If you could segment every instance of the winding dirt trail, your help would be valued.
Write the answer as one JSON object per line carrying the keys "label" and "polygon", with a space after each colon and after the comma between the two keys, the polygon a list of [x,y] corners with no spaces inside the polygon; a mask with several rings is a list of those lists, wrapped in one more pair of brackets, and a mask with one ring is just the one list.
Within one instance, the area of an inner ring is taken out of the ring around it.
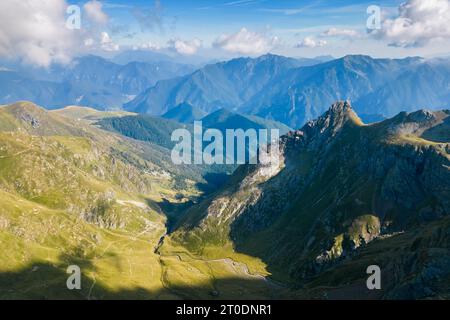
{"label": "winding dirt trail", "polygon": [[[166,289],[179,296],[179,295],[171,290],[166,278],[165,277],[166,270],[164,268],[162,260],[163,257],[176,257],[180,261],[189,263],[189,261],[198,261],[206,263],[222,263],[227,266],[234,271],[236,275],[241,276],[242,275],[251,279],[255,279],[263,281],[269,285],[274,288],[288,288],[283,284],[275,281],[263,275],[259,274],[254,274],[250,272],[248,265],[242,262],[236,261],[228,257],[224,258],[214,259],[207,259],[200,257],[193,256],[187,252],[182,252],[176,253],[169,255],[161,255],[160,249],[164,243],[165,238],[168,234],[164,234],[160,239],[157,246],[155,247],[154,252],[159,255],[160,262],[162,274],[161,272],[161,281],[163,285]],[[189,260],[183,259],[182,255],[189,257]]]}

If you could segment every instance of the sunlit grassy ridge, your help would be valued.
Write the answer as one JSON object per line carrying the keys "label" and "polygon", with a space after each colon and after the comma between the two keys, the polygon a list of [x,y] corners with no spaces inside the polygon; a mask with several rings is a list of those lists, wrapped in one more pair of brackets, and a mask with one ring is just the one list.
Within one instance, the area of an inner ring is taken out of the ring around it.
{"label": "sunlit grassy ridge", "polygon": [[[0,230],[2,241],[1,272],[12,272],[31,267],[30,275],[13,283],[12,292],[5,285],[1,285],[3,297],[38,297],[59,298],[60,293],[80,298],[94,297],[115,290],[133,289],[139,287],[155,292],[161,289],[159,260],[152,252],[165,230],[165,218],[146,205],[145,199],[158,199],[171,193],[171,180],[161,175],[144,174],[144,170],[163,171],[156,165],[132,153],[134,146],[123,139],[105,133],[82,122],[75,124],[70,120],[55,114],[50,114],[30,104],[25,103],[0,109],[1,117],[7,125],[1,127],[0,140],[1,226]],[[86,265],[83,292],[64,292],[65,268],[71,264]],[[111,155],[111,148],[128,148],[137,165]],[[47,263],[62,273],[55,279],[46,279],[52,272],[41,272]],[[103,290],[97,293],[95,289],[97,283]],[[152,184],[158,184],[158,191],[153,191]]]}

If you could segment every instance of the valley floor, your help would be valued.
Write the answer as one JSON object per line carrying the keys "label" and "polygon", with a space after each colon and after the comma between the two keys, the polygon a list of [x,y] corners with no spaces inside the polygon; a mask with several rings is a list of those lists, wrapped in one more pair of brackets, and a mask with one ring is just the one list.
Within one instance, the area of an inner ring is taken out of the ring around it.
{"label": "valley floor", "polygon": [[[2,212],[0,223],[0,237],[3,249],[0,258],[0,299],[7,299],[190,299],[194,298],[203,299],[225,298],[258,299],[274,298],[275,292],[279,295],[278,285],[269,282],[265,276],[263,263],[249,257],[244,257],[252,263],[238,261],[231,249],[229,256],[224,252],[217,254],[225,258],[205,258],[195,256],[183,248],[171,245],[170,237],[165,236],[165,216],[153,214],[142,231],[136,232],[102,229],[73,218],[69,214],[54,211],[27,201],[17,199],[1,192],[3,203],[17,208],[17,203],[22,208],[13,215]],[[79,265],[82,273],[82,290],[67,290],[66,283],[68,276],[65,271],[69,265]]]}

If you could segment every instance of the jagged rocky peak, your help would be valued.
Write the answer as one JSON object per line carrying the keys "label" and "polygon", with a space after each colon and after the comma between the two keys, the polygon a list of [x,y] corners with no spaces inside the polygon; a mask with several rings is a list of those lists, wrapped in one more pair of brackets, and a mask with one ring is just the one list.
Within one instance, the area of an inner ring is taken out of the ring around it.
{"label": "jagged rocky peak", "polygon": [[328,127],[339,128],[343,126],[347,121],[353,121],[357,120],[361,121],[353,110],[349,101],[339,101],[334,103],[324,115],[320,117],[316,120],[311,121],[306,125],[313,126],[323,126]]}
{"label": "jagged rocky peak", "polygon": [[343,128],[347,125],[355,125],[360,126],[364,124],[353,110],[349,101],[339,101],[334,103],[324,115],[315,120],[308,122],[301,130],[307,139],[319,136],[326,137],[332,137],[336,135]]}
{"label": "jagged rocky peak", "polygon": [[415,122],[420,123],[429,122],[435,120],[435,116],[433,112],[429,110],[424,109],[409,114],[408,116],[408,120],[412,121],[410,122]]}
{"label": "jagged rocky peak", "polygon": [[328,115],[329,114],[335,117],[341,116],[339,117],[348,117],[353,110],[349,101],[338,101],[332,105],[328,111]]}

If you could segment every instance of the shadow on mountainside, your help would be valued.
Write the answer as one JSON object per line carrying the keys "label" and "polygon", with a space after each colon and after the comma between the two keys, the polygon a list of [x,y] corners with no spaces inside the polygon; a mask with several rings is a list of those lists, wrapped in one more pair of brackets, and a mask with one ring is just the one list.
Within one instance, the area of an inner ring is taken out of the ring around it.
{"label": "shadow on mountainside", "polygon": [[[158,300],[181,299],[188,300],[192,299],[215,300],[236,299],[240,300],[253,299],[421,299],[429,298],[436,299],[450,299],[450,233],[450,218],[445,218],[420,228],[382,240],[376,240],[364,247],[356,254],[324,271],[300,287],[287,289],[268,279],[228,278],[217,278],[199,283],[192,283],[186,278],[183,283],[169,281],[170,275],[177,273],[177,267],[163,264],[164,270],[158,286],[153,289],[133,280],[127,288],[126,281],[121,282],[120,277],[128,275],[127,270],[118,268],[119,272],[100,274],[91,262],[92,258],[83,258],[69,254],[60,255],[57,263],[35,262],[17,270],[0,272],[0,300],[9,299],[47,299],[56,300],[69,299],[91,300],[118,299]],[[366,283],[368,276],[366,270],[369,265],[378,265],[381,269],[381,280],[382,290],[367,290]],[[70,275],[65,272],[69,265],[78,265],[81,270],[81,290],[68,290],[65,283]],[[147,282],[152,282],[149,270]],[[116,280],[109,286],[108,279]],[[142,275],[143,280],[147,275]]]}
{"label": "shadow on mountainside", "polygon": [[160,288],[152,290],[137,285],[131,288],[123,288],[115,289],[109,288],[107,284],[93,278],[95,273],[88,261],[82,265],[81,261],[76,261],[80,266],[82,275],[81,280],[81,290],[67,290],[66,281],[70,275],[65,272],[67,265],[54,265],[47,263],[35,263],[16,271],[0,272],[0,300],[15,300],[19,299],[44,300],[114,300],[118,299],[129,300],[182,300],[199,299],[207,300],[214,299],[276,299],[282,297],[280,292],[274,291],[262,280],[250,280],[234,278],[224,279],[216,279],[213,283],[202,285],[193,284],[188,286],[174,285],[167,288]]}
{"label": "shadow on mountainside", "polygon": [[207,195],[215,191],[224,185],[228,180],[230,178],[230,174],[226,173],[222,173],[220,172],[216,173],[212,172],[207,172],[203,177],[206,182],[207,183],[197,183],[196,186],[200,191],[204,193],[204,195]]}
{"label": "shadow on mountainside", "polygon": [[[384,299],[393,300],[450,299],[450,217],[443,217],[441,219],[423,224],[405,232],[391,235],[377,239],[357,249],[350,254],[329,264],[314,276],[303,279],[302,283],[291,288],[294,297],[299,299],[368,300]],[[377,290],[368,290],[367,282],[372,274],[367,272],[368,266],[376,266],[380,267],[381,289]],[[281,271],[272,264],[268,264],[267,271],[272,272]],[[255,253],[252,249],[237,249],[238,252]]]}
{"label": "shadow on mountainside", "polygon": [[[423,134],[422,133],[422,138],[435,142],[446,143],[450,141],[450,117],[447,117],[443,122],[429,129],[425,130]],[[449,109],[446,111],[449,115],[450,113]]]}
{"label": "shadow on mountainside", "polygon": [[185,202],[177,203],[168,201],[167,199],[161,199],[163,200],[157,203],[158,208],[160,208],[161,213],[166,216],[167,220],[166,222],[167,234],[171,233],[180,220],[184,215],[187,210],[195,204],[192,200]]}

